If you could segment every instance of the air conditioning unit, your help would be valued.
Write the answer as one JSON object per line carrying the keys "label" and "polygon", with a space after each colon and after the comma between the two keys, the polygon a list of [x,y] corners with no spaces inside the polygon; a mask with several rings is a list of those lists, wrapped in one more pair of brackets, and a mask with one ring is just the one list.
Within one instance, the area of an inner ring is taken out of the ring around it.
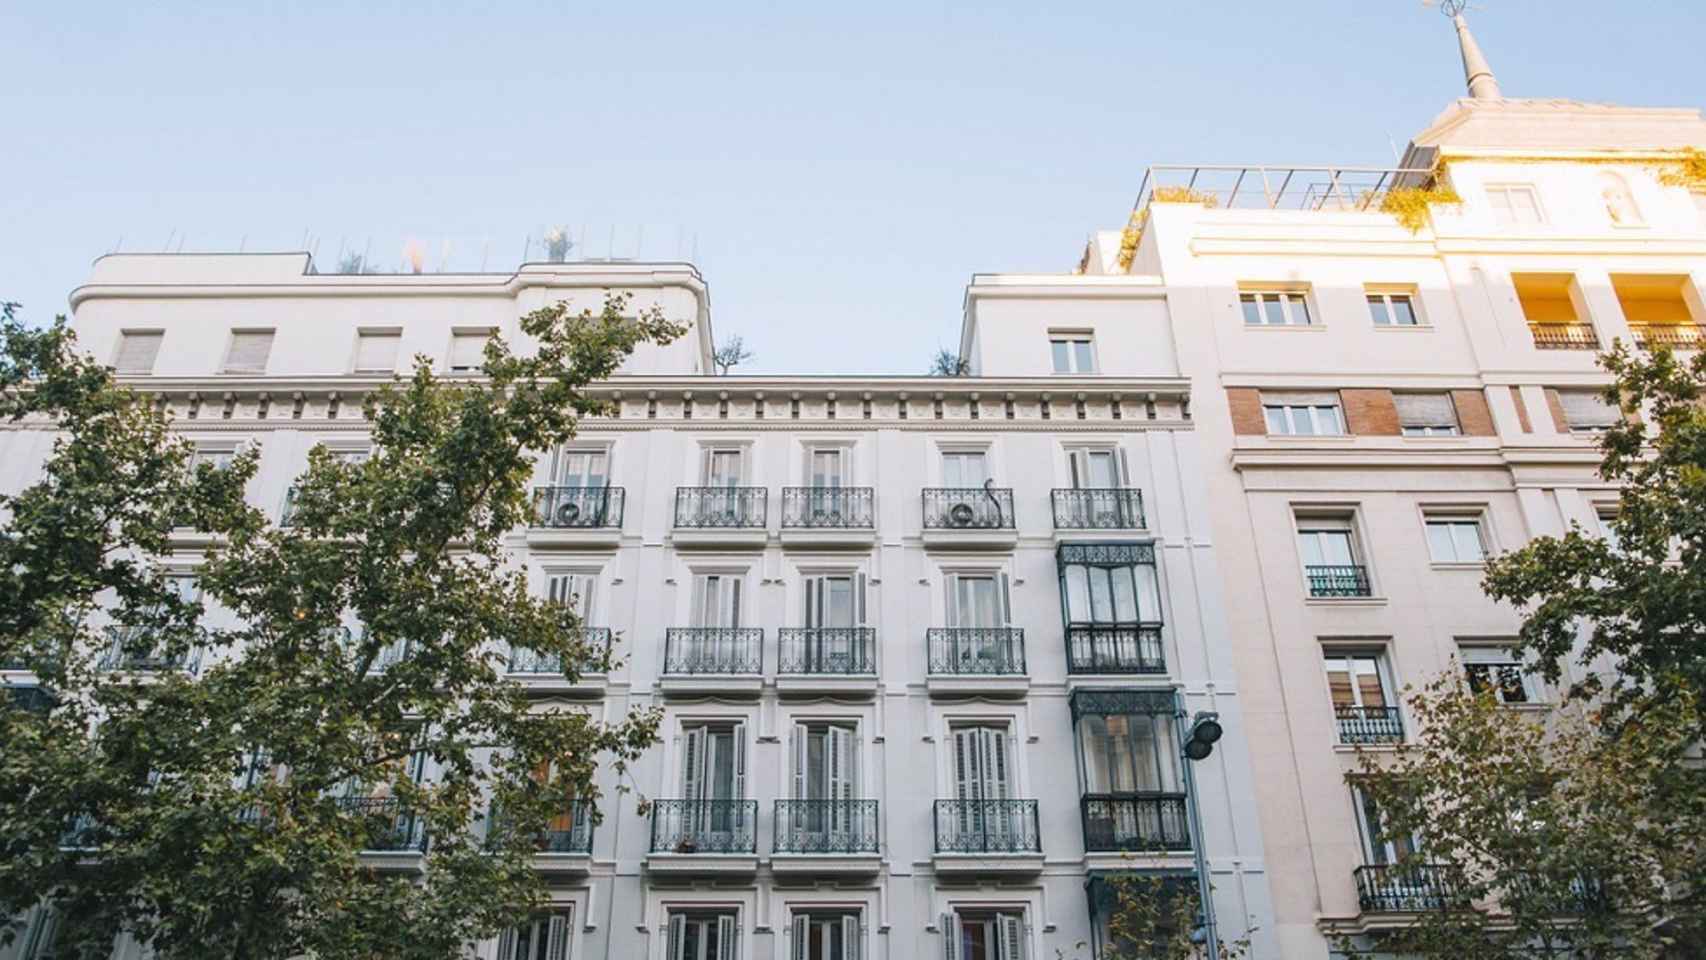
{"label": "air conditioning unit", "polygon": [[578,504],[570,502],[559,505],[554,514],[556,524],[560,526],[571,526],[579,519],[582,510]]}
{"label": "air conditioning unit", "polygon": [[976,517],[976,512],[972,505],[966,502],[961,502],[955,504],[948,509],[946,516],[949,525],[958,528],[965,528],[973,525]]}

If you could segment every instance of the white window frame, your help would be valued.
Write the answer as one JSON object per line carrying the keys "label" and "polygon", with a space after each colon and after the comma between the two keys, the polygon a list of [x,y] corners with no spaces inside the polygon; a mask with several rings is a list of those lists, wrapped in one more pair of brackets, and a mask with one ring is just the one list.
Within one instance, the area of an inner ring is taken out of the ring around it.
{"label": "white window frame", "polygon": [[[1484,188],[1494,223],[1500,226],[1531,226],[1544,225],[1548,222],[1545,209],[1540,200],[1539,191],[1535,184],[1516,182],[1487,183]],[[1517,194],[1526,194],[1533,208],[1535,219],[1531,221],[1520,219],[1515,215],[1516,207],[1511,201]]]}
{"label": "white window frame", "polygon": [[[221,373],[232,375],[260,375],[265,373],[270,362],[271,351],[276,341],[276,328],[233,328],[229,334],[224,360],[221,367]],[[234,364],[236,350],[240,337],[257,337],[262,335],[267,338],[265,351],[261,355],[257,364]]]}
{"label": "white window frame", "polygon": [[228,469],[232,462],[242,449],[242,443],[237,441],[195,442],[189,461],[189,466],[193,469],[204,463],[209,463],[219,470]]}
{"label": "white window frame", "polygon": [[1541,679],[1526,668],[1509,643],[1489,640],[1459,639],[1458,644],[1458,658],[1467,684],[1471,666],[1494,668],[1514,668],[1519,675],[1525,699],[1520,701],[1506,701],[1502,687],[1496,683],[1488,684],[1499,704],[1512,707],[1526,707],[1545,706],[1546,702]]}
{"label": "white window frame", "polygon": [[719,905],[695,906],[681,905],[668,908],[665,919],[665,960],[700,960],[711,955],[702,942],[700,950],[691,955],[686,954],[685,929],[688,922],[702,923],[713,920],[719,941],[714,960],[737,960],[741,955],[741,913],[739,907]]}
{"label": "white window frame", "polygon": [[[115,373],[122,376],[147,376],[153,374],[163,342],[164,329],[126,329],[120,331],[112,365]],[[136,364],[128,369],[124,364],[128,349],[132,344],[145,340],[152,340],[151,350],[147,354],[147,365]]]}
{"label": "white window frame", "polygon": [[[1424,538],[1432,566],[1471,567],[1483,567],[1494,548],[1485,510],[1424,507],[1422,514]],[[1474,559],[1463,559],[1460,555],[1458,537],[1460,527],[1473,527],[1480,556]],[[1452,550],[1451,557],[1442,558],[1437,549],[1435,526],[1446,526],[1450,528],[1446,531]]]}
{"label": "white window frame", "polygon": [[[1267,436],[1310,437],[1340,437],[1349,435],[1341,397],[1335,391],[1296,392],[1272,391],[1259,394]],[[1299,416],[1306,418],[1311,426],[1310,433],[1296,430]],[[1274,430],[1276,424],[1283,426],[1282,430]],[[1326,431],[1323,427],[1335,428]]]}
{"label": "white window frame", "polygon": [[[702,442],[701,446],[699,480],[701,486],[731,488],[749,485],[751,478],[752,460],[750,444],[742,442]],[[717,455],[732,455],[736,458],[736,470],[731,483],[713,483],[713,466]]]}
{"label": "white window frame", "polygon": [[[1305,286],[1267,288],[1240,288],[1239,293],[1240,316],[1246,329],[1265,328],[1307,328],[1321,326],[1315,320],[1315,312],[1310,303],[1310,289]],[[1250,319],[1253,307],[1256,320]]]}
{"label": "white window frame", "polygon": [[[446,355],[445,367],[448,373],[466,375],[480,372],[481,366],[484,362],[484,349],[487,342],[497,335],[498,331],[494,328],[459,327],[452,330]],[[477,338],[479,342],[472,365],[458,363],[458,344]]]}
{"label": "white window frame", "polygon": [[[1049,335],[1051,372],[1057,375],[1094,375],[1098,369],[1094,332],[1078,330],[1050,330]],[[1064,347],[1065,369],[1062,369],[1057,349]]]}
{"label": "white window frame", "polygon": [[[1365,298],[1369,308],[1371,323],[1376,329],[1414,329],[1429,326],[1420,311],[1419,298],[1413,289],[1397,289],[1369,286],[1364,288]],[[1397,308],[1399,301],[1407,306],[1412,319],[1412,323],[1401,323],[1396,319],[1399,315]],[[1384,321],[1380,319],[1382,315],[1386,317]]]}
{"label": "white window frame", "polygon": [[[862,907],[803,904],[790,907],[790,957],[794,960],[863,960],[866,929],[864,921],[865,913]],[[811,954],[809,926],[817,924],[838,924],[841,930],[842,948],[840,957],[834,956],[832,951],[825,951],[829,956]]]}
{"label": "white window frame", "polygon": [[[549,478],[552,486],[574,486],[585,489],[603,489],[611,486],[612,454],[611,444],[570,443],[560,447],[551,455],[549,467]],[[577,456],[588,457],[590,466],[590,458],[603,457],[603,474],[588,473],[580,476],[601,476],[603,483],[594,485],[585,483],[573,485],[565,483],[565,462],[568,458]]]}
{"label": "white window frame", "polygon": [[[947,463],[949,457],[964,456],[972,456],[981,457],[986,481],[997,476],[992,447],[988,445],[970,445],[944,444],[939,447],[936,465],[940,478],[939,483],[944,488],[962,488],[956,484],[949,484],[947,476]],[[974,486],[982,486],[982,482]]]}
{"label": "white window frame", "polygon": [[[363,328],[357,330],[355,343],[351,361],[351,372],[357,374],[393,374],[397,372],[398,362],[401,358],[402,328],[398,327],[372,328]],[[363,347],[369,340],[387,339],[395,341],[391,349],[390,364],[380,365],[363,362]]]}
{"label": "white window frame", "polygon": [[[1353,669],[1354,661],[1369,661],[1380,686],[1381,697],[1385,702],[1378,706],[1395,708],[1400,706],[1397,685],[1389,649],[1384,644],[1339,642],[1322,646],[1323,677],[1327,677],[1327,671],[1332,661],[1344,661],[1351,680],[1352,703],[1344,705],[1360,708],[1375,706],[1364,702],[1363,690],[1357,680],[1362,674],[1360,669]],[[1334,710],[1341,705],[1333,701],[1331,682],[1326,680],[1328,705]]]}
{"label": "white window frame", "polygon": [[1599,537],[1605,541],[1614,553],[1622,553],[1620,540],[1614,526],[1620,512],[1617,503],[1594,503],[1592,507]]}
{"label": "white window frame", "polygon": [[[1385,838],[1386,831],[1375,824],[1370,824],[1367,795],[1360,784],[1351,784],[1351,792],[1355,820],[1359,835],[1359,845],[1365,863],[1374,866],[1391,865],[1397,862],[1406,852],[1422,850],[1421,838],[1413,836],[1395,839]],[[1376,841],[1377,834],[1381,838],[1377,848]]]}
{"label": "white window frame", "polygon": [[[848,441],[806,439],[802,441],[802,471],[800,485],[813,489],[835,489],[854,486],[854,461],[855,443]],[[829,479],[833,481],[821,485],[817,484],[816,459],[820,455],[835,454],[839,461],[839,468],[835,477]]]}
{"label": "white window frame", "polygon": [[573,906],[569,904],[554,904],[523,925],[504,930],[498,941],[497,960],[535,960],[537,953],[530,945],[529,952],[516,956],[521,928],[527,928],[529,940],[536,934],[545,936],[545,960],[568,960],[571,954],[573,927]]}
{"label": "white window frame", "polygon": [[945,960],[973,960],[964,948],[964,926],[969,920],[994,925],[998,933],[994,941],[995,951],[983,960],[1026,960],[1029,954],[1032,926],[1029,920],[1030,913],[1027,907],[1019,905],[985,906],[957,906],[941,915],[939,922],[943,939]]}

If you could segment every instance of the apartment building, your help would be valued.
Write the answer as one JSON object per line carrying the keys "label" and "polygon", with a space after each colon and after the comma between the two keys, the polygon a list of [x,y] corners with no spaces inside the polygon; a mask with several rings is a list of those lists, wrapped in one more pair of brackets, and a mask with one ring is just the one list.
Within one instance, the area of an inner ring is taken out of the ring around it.
{"label": "apartment building", "polygon": [[[1609,379],[1594,359],[1610,343],[1695,349],[1706,315],[1706,194],[1664,182],[1665,163],[1706,144],[1706,121],[1693,109],[1651,109],[1505,97],[1460,16],[1456,20],[1470,96],[1455,101],[1415,138],[1398,168],[1151,167],[1127,229],[1096,233],[1075,276],[975,278],[967,313],[983,314],[1015,287],[1036,291],[1030,309],[1040,316],[1055,310],[1054,288],[1081,297],[1116,280],[1148,283],[1166,296],[1170,341],[1190,382],[1192,413],[1221,571],[1275,909],[1279,957],[1326,957],[1342,936],[1362,940],[1452,896],[1448,874],[1391,868],[1410,838],[1383,835],[1378,814],[1347,781],[1359,748],[1380,751],[1415,734],[1401,691],[1452,669],[1491,689],[1514,711],[1547,710],[1557,695],[1509,654],[1520,619],[1479,591],[1485,557],[1576,525],[1593,533],[1615,509],[1616,493],[1597,478],[1596,435],[1620,415],[1595,393]],[[1437,180],[1458,195],[1413,230],[1379,208],[1389,191]],[[1103,307],[1116,315],[1138,309],[1123,293]]]}
{"label": "apartment building", "polygon": [[[599,391],[617,402],[616,415],[586,422],[572,445],[540,453],[534,521],[504,543],[541,595],[577,605],[589,629],[626,659],[611,672],[573,685],[529,650],[507,651],[509,671],[547,709],[582,709],[611,718],[653,704],[664,709],[663,739],[629,775],[654,805],[647,817],[614,798],[610,776],[597,828],[584,808],[565,810],[537,859],[551,887],[551,910],[475,951],[488,960],[641,957],[657,960],[852,960],[933,956],[986,960],[1088,956],[1107,922],[1109,874],[1140,871],[1195,882],[1201,860],[1212,870],[1217,927],[1232,938],[1251,928],[1269,957],[1274,926],[1250,753],[1198,426],[1172,341],[1167,289],[1148,276],[1040,280],[1052,306],[1046,317],[1030,309],[1037,286],[980,284],[965,326],[974,377],[722,377],[708,375],[713,340],[707,287],[691,265],[624,263],[528,264],[509,275],[317,275],[307,255],[108,255],[71,297],[80,344],[171,408],[177,428],[209,459],[260,448],[250,502],[288,524],[291,486],[315,444],[352,458],[367,453],[361,398],[423,354],[445,375],[477,375],[481,345],[495,332],[526,349],[517,318],[552,301],[594,307],[616,289],[692,328],[669,347],[645,346]],[[10,428],[0,434],[0,480],[13,490],[31,481],[52,437]],[[383,870],[417,870],[432,841],[404,817],[366,856]],[[1200,710],[1216,710],[1225,734],[1205,761],[1181,759],[1181,732]],[[162,560],[191,592],[201,544],[187,534]],[[51,939],[54,917],[36,916],[4,960],[38,955]],[[112,669],[206,669],[207,662],[137,663],[115,655]],[[395,802],[356,794],[351,805]]]}

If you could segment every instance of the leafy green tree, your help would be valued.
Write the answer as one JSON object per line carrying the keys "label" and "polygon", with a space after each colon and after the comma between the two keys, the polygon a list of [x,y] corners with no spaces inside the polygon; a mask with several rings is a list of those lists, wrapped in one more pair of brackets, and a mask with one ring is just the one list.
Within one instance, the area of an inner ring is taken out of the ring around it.
{"label": "leafy green tree", "polygon": [[[527,484],[536,455],[573,436],[579,420],[608,411],[584,386],[607,377],[640,342],[667,342],[683,331],[650,310],[628,317],[624,297],[609,297],[601,310],[571,314],[561,303],[524,316],[520,327],[534,344],[524,356],[493,340],[480,378],[441,380],[426,365],[365,401],[373,454],[363,464],[339,461],[317,447],[295,489],[290,525],[276,527],[242,501],[257,455],[245,452],[226,467],[196,463],[159,404],[115,383],[109,371],[80,354],[64,322],[31,331],[7,310],[0,328],[0,416],[59,435],[39,483],[0,498],[0,659],[33,671],[39,691],[0,701],[0,917],[48,904],[62,919],[57,944],[70,955],[101,956],[122,930],[166,957],[442,957],[529,916],[544,894],[532,861],[539,838],[570,797],[595,798],[594,769],[613,766],[618,776],[656,738],[656,713],[638,713],[606,725],[576,711],[541,709],[503,675],[502,652],[516,646],[559,657],[570,680],[612,655],[583,644],[574,611],[528,595],[524,573],[506,557],[500,537],[528,519]],[[163,563],[184,527],[213,536],[196,560],[200,597],[174,589]],[[360,851],[380,845],[425,848],[415,875],[379,872]],[[437,774],[417,777],[423,757]]]}
{"label": "leafy green tree", "polygon": [[[1203,932],[1203,919],[1196,879],[1188,874],[1132,873],[1103,874],[1092,883],[1091,894],[1095,899],[1097,912],[1106,912],[1107,918],[1103,932],[1104,940],[1095,951],[1091,960],[1211,960]],[[1240,960],[1250,955],[1250,940],[1247,935],[1234,940],[1220,942],[1212,960]],[[1080,942],[1074,955],[1080,956],[1090,946]],[[1065,959],[1066,951],[1056,950],[1057,956]]]}

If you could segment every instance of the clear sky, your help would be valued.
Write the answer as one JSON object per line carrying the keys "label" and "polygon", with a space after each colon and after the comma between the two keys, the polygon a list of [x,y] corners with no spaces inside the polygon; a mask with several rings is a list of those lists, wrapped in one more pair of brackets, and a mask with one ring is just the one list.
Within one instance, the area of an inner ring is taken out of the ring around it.
{"label": "clear sky", "polygon": [[[549,225],[566,224],[589,255],[694,256],[709,281],[717,336],[741,333],[757,356],[746,372],[922,373],[935,348],[956,342],[964,286],[973,272],[1069,270],[1090,230],[1121,225],[1149,162],[1383,163],[1463,89],[1450,23],[1418,0],[1351,0],[991,3],[505,2],[58,3],[0,0],[0,299],[20,300],[33,321],[61,312],[94,257],[110,250],[315,249],[324,271],[352,247],[394,269],[412,239],[432,265],[510,270]],[[1481,0],[1468,16],[1507,94],[1660,106],[1702,106],[1706,90],[1699,52],[1706,16],[1701,0]]]}

